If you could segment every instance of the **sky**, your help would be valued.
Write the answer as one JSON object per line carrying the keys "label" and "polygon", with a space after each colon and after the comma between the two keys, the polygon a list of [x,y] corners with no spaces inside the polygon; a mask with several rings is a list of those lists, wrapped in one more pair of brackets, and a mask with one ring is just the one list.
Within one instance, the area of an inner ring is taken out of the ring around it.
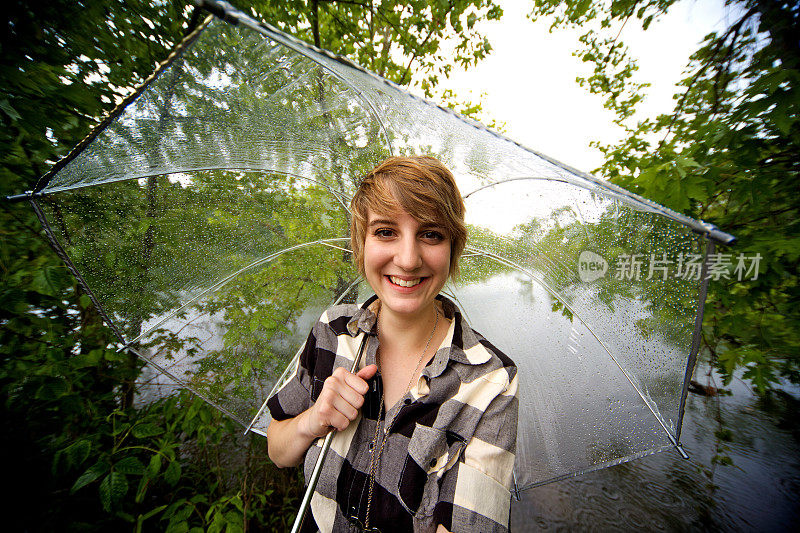
{"label": "sky", "polygon": [[[532,23],[526,16],[532,2],[525,0],[496,0],[503,8],[505,16],[498,22],[482,22],[482,30],[492,45],[493,53],[469,71],[457,71],[441,83],[440,89],[451,89],[464,100],[481,101],[487,117],[506,124],[506,135],[526,146],[587,173],[602,164],[602,153],[588,145],[593,139],[607,143],[620,140],[622,131],[612,123],[613,114],[604,109],[602,98],[590,94],[575,82],[575,76],[589,74],[589,68],[571,55],[577,44],[578,31],[562,30],[548,33],[550,22],[543,20]],[[721,0],[685,0],[672,7],[667,16],[653,23],[645,33],[637,25],[627,24],[620,35],[640,63],[636,80],[652,83],[637,116],[641,118],[669,112],[673,107],[672,95],[690,56],[707,33],[725,28],[732,17]]]}

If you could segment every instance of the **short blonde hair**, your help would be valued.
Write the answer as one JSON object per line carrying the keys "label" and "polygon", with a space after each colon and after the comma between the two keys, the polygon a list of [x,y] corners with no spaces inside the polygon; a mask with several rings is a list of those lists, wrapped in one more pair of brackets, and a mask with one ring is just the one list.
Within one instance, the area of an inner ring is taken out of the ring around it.
{"label": "short blonde hair", "polygon": [[458,272],[458,262],[466,244],[465,206],[452,174],[438,159],[428,156],[390,157],[379,164],[365,176],[351,202],[350,240],[355,263],[360,273],[364,275],[364,259],[363,254],[367,228],[369,211],[384,215],[405,211],[421,224],[430,224],[440,226],[446,231],[451,242],[449,275],[454,277]]}

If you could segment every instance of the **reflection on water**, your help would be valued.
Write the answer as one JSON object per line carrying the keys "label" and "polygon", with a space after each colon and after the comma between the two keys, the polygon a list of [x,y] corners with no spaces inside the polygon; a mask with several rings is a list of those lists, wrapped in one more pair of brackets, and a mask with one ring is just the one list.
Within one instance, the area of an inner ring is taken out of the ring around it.
{"label": "reflection on water", "polygon": [[[628,326],[627,316],[644,313],[641,302],[619,300],[613,309],[586,305],[593,287],[572,287],[571,301],[575,314],[561,312],[556,297],[522,273],[497,273],[481,282],[455,287],[453,291],[472,326],[516,362],[519,378],[520,421],[518,428],[516,479],[520,489],[599,465],[671,445],[660,406],[667,406],[667,419],[677,409],[679,388],[685,372],[687,347],[669,346],[657,339],[650,339],[648,350],[664,353],[664,361],[638,359],[623,351],[627,345],[645,342]],[[659,381],[673,386],[651,386]]]}
{"label": "reflection on water", "polygon": [[[796,530],[800,511],[800,433],[796,421],[799,402],[790,396],[781,395],[768,404],[758,400],[742,382],[731,383],[734,394],[728,397],[707,398],[689,394],[681,441],[691,459],[685,460],[672,451],[523,492],[521,501],[512,503],[512,531],[623,530],[668,531],[706,530],[717,531],[781,531]],[[712,466],[712,459],[717,452],[718,416],[733,434],[727,452],[735,466]],[[795,397],[800,396],[800,389],[791,390]]]}

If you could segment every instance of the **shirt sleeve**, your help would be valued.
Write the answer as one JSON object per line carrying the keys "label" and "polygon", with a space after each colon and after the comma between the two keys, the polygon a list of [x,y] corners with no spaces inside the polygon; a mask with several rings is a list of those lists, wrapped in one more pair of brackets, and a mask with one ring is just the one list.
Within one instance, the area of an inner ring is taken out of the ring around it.
{"label": "shirt sleeve", "polygon": [[312,386],[314,369],[316,362],[316,332],[320,323],[318,322],[309,334],[299,357],[293,373],[283,386],[266,402],[272,418],[279,421],[295,417],[312,406]]}
{"label": "shirt sleeve", "polygon": [[516,447],[518,412],[517,383],[516,368],[513,375],[505,388],[491,400],[479,422],[472,437],[466,445],[460,460],[444,474],[439,494],[439,500],[434,509],[434,523],[442,525],[452,532],[474,531],[489,532],[508,532],[510,508],[510,495]]}

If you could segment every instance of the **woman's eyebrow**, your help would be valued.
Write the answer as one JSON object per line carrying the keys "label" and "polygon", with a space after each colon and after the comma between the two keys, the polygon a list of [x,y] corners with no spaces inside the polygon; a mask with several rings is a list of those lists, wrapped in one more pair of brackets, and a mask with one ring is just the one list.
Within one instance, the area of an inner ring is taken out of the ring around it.
{"label": "woman's eyebrow", "polygon": [[368,226],[373,227],[371,226],[380,225],[388,225],[392,226],[396,225],[396,222],[392,220],[388,219],[376,219],[369,222]]}

